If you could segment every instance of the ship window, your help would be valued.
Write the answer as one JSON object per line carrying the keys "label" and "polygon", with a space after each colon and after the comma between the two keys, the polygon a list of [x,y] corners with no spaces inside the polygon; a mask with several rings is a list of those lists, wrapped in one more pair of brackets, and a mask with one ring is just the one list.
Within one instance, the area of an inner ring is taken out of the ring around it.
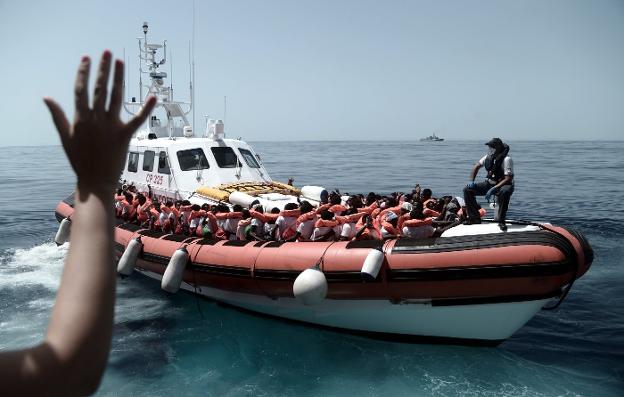
{"label": "ship window", "polygon": [[246,149],[239,148],[239,150],[242,156],[247,164],[250,168],[260,168],[260,166],[256,160],[256,159],[252,153],[252,152]]}
{"label": "ship window", "polygon": [[232,148],[227,146],[225,147],[212,147],[211,149],[219,167],[224,168],[232,168],[236,167],[239,163],[238,158]]}
{"label": "ship window", "polygon": [[166,152],[162,151],[159,154],[158,171],[159,173],[166,174],[170,174],[170,169],[168,160]]}
{"label": "ship window", "polygon": [[153,172],[153,169],[155,153],[154,151],[146,151],[144,152],[143,165],[143,171]]}
{"label": "ship window", "polygon": [[209,165],[206,157],[204,151],[200,148],[192,149],[180,151],[177,152],[177,156],[180,167],[182,171],[208,169]]}
{"label": "ship window", "polygon": [[128,162],[128,166],[127,168],[129,172],[137,172],[139,159],[139,153],[135,152],[129,152]]}

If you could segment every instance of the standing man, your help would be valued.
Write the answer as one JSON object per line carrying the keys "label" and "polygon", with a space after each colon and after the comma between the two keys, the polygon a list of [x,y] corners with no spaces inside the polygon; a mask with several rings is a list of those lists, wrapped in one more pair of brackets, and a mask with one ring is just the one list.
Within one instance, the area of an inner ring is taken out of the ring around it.
{"label": "standing man", "polygon": [[[471,172],[471,180],[464,189],[464,197],[467,210],[467,217],[466,224],[472,224],[481,223],[479,212],[479,206],[476,200],[476,196],[484,195],[487,202],[494,194],[498,199],[498,210],[494,219],[498,222],[501,230],[506,232],[507,228],[505,221],[510,198],[514,190],[513,173],[513,163],[511,158],[508,154],[509,150],[509,146],[503,143],[500,138],[493,138],[485,144],[489,147],[489,152],[476,163]],[[486,168],[487,174],[485,181],[477,183],[474,181],[481,166]]]}

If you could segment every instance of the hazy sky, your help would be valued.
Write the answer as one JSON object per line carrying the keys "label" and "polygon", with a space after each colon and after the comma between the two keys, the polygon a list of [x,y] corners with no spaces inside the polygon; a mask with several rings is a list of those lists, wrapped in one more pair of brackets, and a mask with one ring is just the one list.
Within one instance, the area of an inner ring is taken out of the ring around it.
{"label": "hazy sky", "polygon": [[[204,114],[219,119],[223,114],[223,95],[228,97],[226,134],[250,140],[338,140],[417,139],[434,131],[449,139],[484,139],[495,135],[507,139],[624,139],[624,1],[589,0],[485,1],[246,1],[208,2],[196,1],[196,130],[203,131]],[[166,40],[173,53],[173,79],[176,99],[188,98],[188,44],[192,37],[192,1],[18,1],[0,0],[0,76],[2,83],[0,106],[3,123],[0,145],[59,144],[41,97],[53,95],[72,113],[72,89],[77,63],[83,53],[97,58],[106,47],[122,58],[124,47],[129,61],[128,97],[137,95],[137,42],[143,21],[149,21],[152,40]]]}

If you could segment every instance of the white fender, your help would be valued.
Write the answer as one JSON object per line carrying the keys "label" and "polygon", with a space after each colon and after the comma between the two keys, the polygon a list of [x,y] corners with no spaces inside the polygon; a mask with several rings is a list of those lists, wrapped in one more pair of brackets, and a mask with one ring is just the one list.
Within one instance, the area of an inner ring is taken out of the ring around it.
{"label": "white fender", "polygon": [[68,218],[64,218],[61,222],[58,229],[56,234],[54,240],[57,245],[61,245],[63,244],[69,240],[70,229],[71,225],[71,220]]}
{"label": "white fender", "polygon": [[381,268],[384,258],[384,252],[379,248],[377,249],[372,249],[367,256],[363,264],[361,271],[361,276],[364,281],[374,281],[377,277]]}
{"label": "white fender", "polygon": [[229,199],[230,203],[234,204],[238,204],[242,206],[244,208],[250,208],[251,203],[259,198],[250,195],[246,193],[237,191],[233,191],[229,196]]}
{"label": "white fender", "polygon": [[315,268],[309,268],[300,273],[293,284],[293,293],[297,300],[298,300],[305,305],[311,305],[319,303],[326,298],[328,286],[326,278],[323,272]]}
{"label": "white fender", "polygon": [[117,265],[117,272],[123,275],[128,276],[132,273],[136,263],[137,258],[143,247],[141,240],[141,235],[129,242]]}
{"label": "white fender", "polygon": [[180,288],[185,268],[189,258],[189,255],[185,245],[175,251],[170,260],[163,275],[161,282],[161,288],[166,291],[172,293],[176,293]]}
{"label": "white fender", "polygon": [[305,198],[319,202],[322,192],[326,190],[325,188],[318,186],[313,186],[309,185],[307,186],[303,186],[301,189],[301,196]]}

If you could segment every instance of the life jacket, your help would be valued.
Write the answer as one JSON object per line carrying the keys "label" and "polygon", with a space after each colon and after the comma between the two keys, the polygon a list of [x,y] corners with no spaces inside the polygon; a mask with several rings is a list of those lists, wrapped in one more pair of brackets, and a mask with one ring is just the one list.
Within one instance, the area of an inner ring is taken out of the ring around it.
{"label": "life jacket", "polygon": [[275,222],[280,215],[280,214],[265,213],[261,213],[254,210],[250,210],[250,215],[254,218],[258,219],[264,223],[271,222]]}
{"label": "life jacket", "polygon": [[328,203],[329,204],[325,204],[321,205],[315,210],[316,214],[320,215],[323,211],[328,210],[332,205]]}
{"label": "life jacket", "polygon": [[329,227],[332,228],[338,225],[340,222],[337,220],[336,219],[328,220],[318,219],[315,224],[315,228],[325,227]]}
{"label": "life jacket", "polygon": [[298,209],[294,209],[292,210],[282,210],[279,215],[283,216],[284,217],[298,217],[301,215],[301,211]]}
{"label": "life jacket", "polygon": [[350,223],[354,223],[354,224],[360,220],[365,214],[365,213],[361,212],[363,213],[358,213],[342,216],[336,216],[336,218],[341,224]]}
{"label": "life jacket", "polygon": [[503,166],[505,158],[509,152],[509,146],[505,144],[503,150],[499,153],[490,154],[485,158],[484,166],[487,172],[487,178],[492,181],[496,183],[500,182],[505,176]]}
{"label": "life jacket", "polygon": [[429,225],[433,224],[432,223],[432,218],[427,218],[423,219],[411,219],[405,220],[402,224],[403,227],[419,227]]}
{"label": "life jacket", "polygon": [[[277,222],[281,227],[278,227],[277,236],[278,240],[287,240],[295,236],[297,227],[297,218],[300,214],[300,210],[286,210],[281,213],[282,222]],[[286,214],[293,214],[291,215],[284,215]],[[282,226],[284,229],[282,230]]]}
{"label": "life jacket", "polygon": [[376,201],[371,204],[371,205],[364,207],[358,208],[357,211],[361,213],[372,214],[375,209],[377,209],[378,205]]}
{"label": "life jacket", "polygon": [[413,238],[427,238],[433,236],[435,229],[431,226],[432,218],[427,218],[425,219],[411,219],[404,222],[401,231],[402,235]]}
{"label": "life jacket", "polygon": [[300,215],[297,219],[297,225],[299,225],[307,221],[314,220],[316,216],[316,213],[313,211],[311,211]]}
{"label": "life jacket", "polygon": [[335,214],[339,214],[348,209],[345,206],[338,204],[334,205],[333,205],[327,210]]}

